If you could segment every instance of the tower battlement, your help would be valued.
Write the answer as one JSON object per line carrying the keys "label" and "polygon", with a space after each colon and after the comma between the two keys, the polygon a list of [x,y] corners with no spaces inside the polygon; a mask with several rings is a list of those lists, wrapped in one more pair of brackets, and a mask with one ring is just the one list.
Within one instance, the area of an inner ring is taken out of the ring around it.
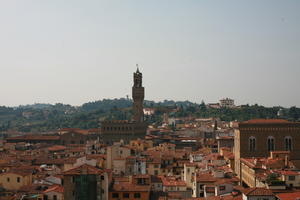
{"label": "tower battlement", "polygon": [[143,76],[137,67],[137,71],[133,73],[133,85],[132,89],[133,105],[133,116],[131,121],[123,120],[114,120],[112,121],[106,120],[101,123],[101,138],[105,144],[111,144],[114,142],[118,142],[122,139],[127,144],[130,140],[134,140],[139,138],[143,139],[145,137],[147,129],[147,125],[144,121],[143,104],[144,100],[145,90],[142,84],[142,80]]}

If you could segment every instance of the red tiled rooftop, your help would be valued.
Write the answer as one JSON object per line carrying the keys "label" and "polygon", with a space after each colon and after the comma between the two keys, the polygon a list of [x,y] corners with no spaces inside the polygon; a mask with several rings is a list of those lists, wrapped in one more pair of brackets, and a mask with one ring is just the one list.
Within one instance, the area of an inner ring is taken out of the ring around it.
{"label": "red tiled rooftop", "polygon": [[22,177],[32,175],[32,172],[20,170],[10,170],[10,171],[2,173],[0,175],[7,174],[16,174],[22,176]]}
{"label": "red tiled rooftop", "polygon": [[53,192],[54,190],[54,192],[63,193],[64,191],[64,187],[59,185],[55,185],[51,187],[44,191],[43,193]]}
{"label": "red tiled rooftop", "polygon": [[279,172],[283,175],[288,175],[295,176],[300,175],[300,173],[295,171],[287,170]]}
{"label": "red tiled rooftop", "polygon": [[288,121],[283,119],[252,119],[247,121],[241,122],[241,124],[245,123],[246,124],[270,124],[285,123],[292,123]]}
{"label": "red tiled rooftop", "polygon": [[280,199],[278,200],[298,200],[300,197],[300,191],[296,191],[298,192],[283,193],[275,195]]}
{"label": "red tiled rooftop", "polygon": [[198,174],[197,177],[197,182],[216,182],[214,181],[218,180],[209,173],[204,173],[206,174]]}
{"label": "red tiled rooftop", "polygon": [[99,169],[94,167],[87,164],[84,164],[82,165],[66,171],[62,173],[65,175],[73,175],[88,174],[93,175],[91,174],[95,175],[98,174],[102,174],[103,171]]}
{"label": "red tiled rooftop", "polygon": [[264,188],[247,188],[249,189],[245,189],[244,194],[247,196],[272,196],[274,195],[272,191],[268,189]]}
{"label": "red tiled rooftop", "polygon": [[68,148],[64,147],[66,146],[58,145],[54,145],[56,146],[52,146],[47,149],[50,151],[62,151]]}
{"label": "red tiled rooftop", "polygon": [[168,177],[160,176],[160,177],[162,181],[163,185],[168,187],[169,186],[186,186],[186,185],[185,181],[181,180],[177,180],[173,177]]}
{"label": "red tiled rooftop", "polygon": [[26,135],[24,136],[10,137],[5,140],[21,140],[19,141],[26,140],[58,140],[61,138],[58,136],[53,136],[53,135],[51,136],[47,135],[49,136],[43,135]]}

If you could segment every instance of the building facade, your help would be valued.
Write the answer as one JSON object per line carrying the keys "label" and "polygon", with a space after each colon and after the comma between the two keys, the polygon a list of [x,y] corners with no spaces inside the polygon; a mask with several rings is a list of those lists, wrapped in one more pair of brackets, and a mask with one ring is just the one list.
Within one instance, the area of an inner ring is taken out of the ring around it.
{"label": "building facade", "polygon": [[222,107],[226,107],[231,108],[235,107],[234,100],[229,98],[223,98],[225,99],[221,99],[220,102],[220,106]]}
{"label": "building facade", "polygon": [[64,199],[67,200],[104,200],[108,199],[108,193],[109,181],[108,174],[104,171],[86,164],[77,167],[64,172],[63,173]]}
{"label": "building facade", "polygon": [[289,152],[290,158],[289,158],[299,169],[300,159],[300,122],[290,122],[285,120],[277,119],[257,119],[255,120],[251,120],[239,123],[238,127],[235,131],[234,142],[235,168],[235,171],[242,180],[241,174],[241,158],[264,157],[266,158],[269,157],[270,153],[276,151],[285,151]]}

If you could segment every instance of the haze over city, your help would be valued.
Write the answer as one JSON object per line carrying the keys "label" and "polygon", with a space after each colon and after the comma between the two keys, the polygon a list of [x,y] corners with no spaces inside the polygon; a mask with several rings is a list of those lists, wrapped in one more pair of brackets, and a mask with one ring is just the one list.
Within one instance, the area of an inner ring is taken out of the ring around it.
{"label": "haze over city", "polygon": [[13,106],[36,103],[62,103],[76,105],[105,98],[116,98],[130,96],[131,88],[132,72],[136,70],[136,63],[139,64],[144,77],[144,84],[147,89],[145,99],[158,101],[166,99],[179,100],[189,100],[195,102],[215,102],[224,97],[234,98],[237,104],[261,104],[267,106],[300,106],[300,95],[298,91],[300,68],[300,1],[285,1],[274,0],[262,1],[188,1],[132,1],[87,1],[83,4],[77,0],[67,1],[18,1],[0,1],[0,22],[1,26],[0,37],[0,67],[1,71],[0,88],[1,94],[0,105]]}

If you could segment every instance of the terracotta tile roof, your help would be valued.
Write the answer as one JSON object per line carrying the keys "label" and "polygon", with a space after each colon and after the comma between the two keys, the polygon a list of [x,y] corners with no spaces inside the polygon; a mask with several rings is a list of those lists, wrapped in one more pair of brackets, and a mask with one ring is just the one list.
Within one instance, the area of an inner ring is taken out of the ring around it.
{"label": "terracotta tile roof", "polygon": [[52,186],[43,192],[44,194],[49,192],[53,192],[64,193],[64,187],[60,185],[54,185]]}
{"label": "terracotta tile roof", "polygon": [[251,120],[250,120],[242,122],[241,123],[241,124],[245,123],[243,124],[271,124],[286,123],[292,123],[288,121],[283,119],[253,119]]}
{"label": "terracotta tile roof", "polygon": [[274,196],[273,192],[271,190],[264,188],[249,188],[244,190],[244,194],[247,196]]}
{"label": "terracotta tile roof", "polygon": [[300,191],[296,191],[296,192],[283,193],[275,195],[280,199],[278,200],[298,200],[300,197]]}
{"label": "terracotta tile roof", "polygon": [[164,187],[165,186],[169,187],[172,186],[186,186],[186,182],[182,180],[176,180],[175,177],[169,177],[159,176],[161,179]]}
{"label": "terracotta tile roof", "polygon": [[234,159],[234,153],[226,151],[224,151],[223,154],[224,157],[228,159]]}
{"label": "terracotta tile roof", "polygon": [[23,176],[27,176],[32,175],[32,173],[28,171],[15,170],[11,170],[7,172],[5,172],[0,174],[1,177],[1,175],[10,174],[15,174],[25,177]]}
{"label": "terracotta tile roof", "polygon": [[219,178],[215,183],[214,181],[214,185],[218,185],[227,183],[228,184],[235,184],[239,182],[238,178]]}
{"label": "terracotta tile roof", "polygon": [[141,174],[137,175],[134,175],[133,178],[150,178],[150,175],[148,174]]}
{"label": "terracotta tile roof", "polygon": [[21,140],[19,141],[28,140],[59,140],[60,138],[59,136],[39,135],[24,135],[26,136],[21,136],[6,138],[6,140]]}
{"label": "terracotta tile roof", "polygon": [[59,129],[59,132],[73,133],[77,133],[85,135],[93,133],[97,133],[100,132],[101,129],[93,128],[95,129],[91,129],[85,130],[87,129],[73,128],[62,128],[64,129]]}
{"label": "terracotta tile roof", "polygon": [[218,180],[214,177],[213,176],[213,175],[209,173],[204,173],[206,174],[198,174],[197,177],[197,182],[215,182]]}
{"label": "terracotta tile roof", "polygon": [[72,169],[68,170],[64,172],[63,171],[63,175],[77,175],[86,174],[84,175],[88,174],[92,175],[101,174],[103,173],[103,171],[99,169],[94,167],[87,164],[83,164],[83,165],[76,167]]}
{"label": "terracotta tile roof", "polygon": [[184,200],[243,200],[242,195],[236,195],[238,196],[232,195],[228,195],[226,196],[212,196],[208,197],[192,198],[187,198]]}
{"label": "terracotta tile roof", "polygon": [[261,164],[262,164],[260,160],[260,158],[241,158],[241,160],[240,158],[241,162],[252,168],[261,168]]}
{"label": "terracotta tile roof", "polygon": [[205,160],[224,160],[224,156],[221,155],[217,153],[212,153],[204,157]]}
{"label": "terracotta tile roof", "polygon": [[67,147],[60,145],[56,145],[54,146],[48,147],[48,151],[62,151],[67,149]]}
{"label": "terracotta tile roof", "polygon": [[217,137],[217,140],[234,140],[234,136],[219,136],[221,137]]}
{"label": "terracotta tile roof", "polygon": [[61,165],[68,164],[72,164],[76,163],[77,158],[75,157],[69,157],[71,158],[53,159],[49,159],[45,158],[39,159],[36,160],[35,164],[39,165],[46,164]]}
{"label": "terracotta tile roof", "polygon": [[74,147],[76,148],[72,148],[67,151],[70,152],[75,152],[73,153],[81,152],[85,152],[85,147]]}
{"label": "terracotta tile roof", "polygon": [[279,172],[280,173],[283,175],[288,175],[295,176],[300,175],[300,173],[296,171],[287,170],[284,170]]}

